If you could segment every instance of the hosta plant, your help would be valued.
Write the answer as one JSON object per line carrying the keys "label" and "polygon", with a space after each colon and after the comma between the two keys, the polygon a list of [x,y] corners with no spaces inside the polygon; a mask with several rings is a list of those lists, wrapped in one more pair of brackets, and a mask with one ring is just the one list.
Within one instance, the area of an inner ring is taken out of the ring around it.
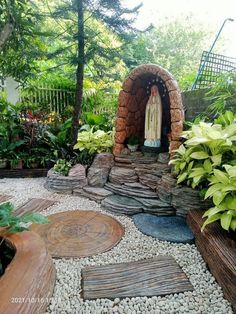
{"label": "hosta plant", "polygon": [[72,164],[69,162],[63,159],[58,159],[56,163],[53,168],[54,168],[55,171],[60,174],[64,176],[67,176],[68,175],[71,168],[72,168]]}
{"label": "hosta plant", "polygon": [[213,202],[215,206],[211,208],[204,213],[203,217],[207,217],[202,227],[202,231],[206,225],[219,220],[221,225],[223,229],[227,230],[232,229],[234,232],[236,229],[236,166],[232,166],[226,164],[223,171],[214,168],[214,174],[209,178],[210,186],[206,191],[205,198],[212,198]]}
{"label": "hosta plant", "polygon": [[76,145],[75,143],[74,149],[78,149],[81,151],[86,150],[91,154],[97,153],[110,152],[113,145],[113,132],[111,131],[106,132],[101,130],[94,131],[92,127],[91,129],[87,131],[83,131],[78,134],[78,140]]}
{"label": "hosta plant", "polygon": [[200,187],[205,187],[208,179],[212,175],[214,168],[221,168],[221,165],[233,159],[236,151],[236,147],[235,143],[236,139],[236,124],[225,125],[225,127],[220,124],[213,124],[201,122],[197,125],[193,125],[191,130],[183,132],[182,137],[186,139],[185,143],[177,150],[175,156],[170,163],[174,165],[174,170],[178,177],[178,183],[185,183],[193,188]]}
{"label": "hosta plant", "polygon": [[215,120],[215,124],[201,122],[197,125],[193,125],[190,131],[186,131],[182,134],[186,141],[179,148],[170,164],[174,165],[174,171],[177,175],[177,184],[181,183],[199,189],[201,195],[205,195],[205,199],[210,198],[215,206],[206,211],[203,217],[207,218],[203,225],[202,230],[209,224],[215,221],[219,220],[223,229],[236,231],[236,115],[230,112],[226,112]]}

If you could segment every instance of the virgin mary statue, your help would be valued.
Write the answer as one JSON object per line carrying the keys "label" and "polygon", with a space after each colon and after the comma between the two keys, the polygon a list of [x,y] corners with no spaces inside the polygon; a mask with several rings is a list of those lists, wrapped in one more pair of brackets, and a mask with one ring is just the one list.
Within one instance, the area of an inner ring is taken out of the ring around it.
{"label": "virgin mary statue", "polygon": [[145,117],[145,139],[144,146],[153,147],[160,147],[161,143],[161,134],[162,112],[162,108],[161,99],[159,94],[158,87],[154,84],[151,89],[151,94],[148,101],[146,106]]}

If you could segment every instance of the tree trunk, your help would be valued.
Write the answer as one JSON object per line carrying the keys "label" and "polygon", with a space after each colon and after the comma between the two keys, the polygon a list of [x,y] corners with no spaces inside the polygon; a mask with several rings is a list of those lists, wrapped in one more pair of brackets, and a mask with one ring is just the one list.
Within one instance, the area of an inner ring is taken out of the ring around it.
{"label": "tree trunk", "polygon": [[3,49],[7,42],[10,38],[12,35],[14,29],[14,25],[11,23],[6,23],[0,33],[0,52]]}
{"label": "tree trunk", "polygon": [[73,113],[72,118],[72,124],[71,135],[72,147],[77,142],[78,128],[78,122],[81,111],[83,96],[83,91],[84,69],[84,65],[85,61],[84,52],[84,19],[83,4],[83,0],[76,0],[77,9],[78,25],[78,34],[77,38],[78,42],[78,60],[76,74],[76,87],[75,104]]}

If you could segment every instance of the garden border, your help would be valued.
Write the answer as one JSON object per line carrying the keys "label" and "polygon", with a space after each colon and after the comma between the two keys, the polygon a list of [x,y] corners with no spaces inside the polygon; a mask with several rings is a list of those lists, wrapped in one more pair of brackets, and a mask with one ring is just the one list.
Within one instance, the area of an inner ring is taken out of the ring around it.
{"label": "garden border", "polygon": [[198,249],[203,257],[209,268],[211,272],[216,279],[219,284],[222,288],[225,296],[232,304],[235,314],[236,312],[236,249],[235,240],[230,237],[230,234],[223,230],[218,223],[211,224],[206,227],[202,233],[201,229],[203,222],[202,214],[205,212],[197,210],[190,210],[187,217],[187,221],[193,232],[195,236],[195,242]]}

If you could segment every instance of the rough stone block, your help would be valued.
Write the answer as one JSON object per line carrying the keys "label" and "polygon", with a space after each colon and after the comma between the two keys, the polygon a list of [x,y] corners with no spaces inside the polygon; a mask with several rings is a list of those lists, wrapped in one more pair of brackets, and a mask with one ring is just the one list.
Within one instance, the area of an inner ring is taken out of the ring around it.
{"label": "rough stone block", "polygon": [[119,107],[117,113],[117,117],[120,118],[126,118],[128,114],[128,110],[127,107]]}
{"label": "rough stone block", "polygon": [[116,143],[113,148],[113,154],[115,155],[119,155],[121,153],[125,146],[123,145],[125,144],[122,144]]}
{"label": "rough stone block", "polygon": [[177,121],[179,122],[175,122],[171,123],[171,139],[174,140],[179,140],[180,137],[183,130],[183,121]]}
{"label": "rough stone block", "polygon": [[122,131],[120,132],[116,132],[115,137],[115,142],[119,144],[123,144],[127,136],[126,131]]}
{"label": "rough stone block", "polygon": [[171,157],[173,157],[174,151],[174,150],[178,149],[181,144],[181,142],[179,141],[172,141],[170,142],[169,151],[171,155]]}
{"label": "rough stone block", "polygon": [[119,94],[118,101],[119,107],[126,107],[127,103],[128,103],[131,96],[130,93],[123,91],[122,90]]}
{"label": "rough stone block", "polygon": [[183,111],[179,109],[172,109],[170,110],[171,116],[171,122],[177,122],[183,120],[184,116]]}
{"label": "rough stone block", "polygon": [[179,91],[179,89],[178,85],[176,81],[172,79],[165,81],[166,89],[167,87],[168,92],[175,91]]}
{"label": "rough stone block", "polygon": [[178,109],[183,110],[182,99],[181,95],[179,91],[171,91],[170,93],[169,91],[170,105],[170,109]]}
{"label": "rough stone block", "polygon": [[126,126],[126,119],[122,118],[117,118],[116,121],[116,130],[117,132],[124,131]]}
{"label": "rough stone block", "polygon": [[133,88],[134,81],[131,79],[129,78],[125,80],[122,86],[122,89],[126,92],[131,92]]}

